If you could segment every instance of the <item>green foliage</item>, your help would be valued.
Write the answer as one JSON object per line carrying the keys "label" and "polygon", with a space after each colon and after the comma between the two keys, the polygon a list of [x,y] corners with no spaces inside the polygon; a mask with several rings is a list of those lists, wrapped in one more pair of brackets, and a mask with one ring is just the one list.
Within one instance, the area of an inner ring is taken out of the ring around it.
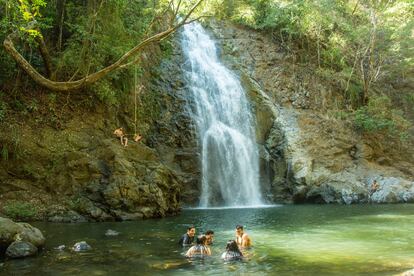
{"label": "green foliage", "polygon": [[1,157],[3,158],[0,158],[4,161],[8,161],[9,159],[9,154],[8,149],[6,145],[3,145],[1,151]]}
{"label": "green foliage", "polygon": [[3,206],[3,213],[7,216],[15,220],[28,220],[32,219],[36,216],[37,212],[36,207],[31,204],[27,202],[17,201],[12,201],[7,203],[7,204]]}
{"label": "green foliage", "polygon": [[115,104],[118,102],[116,96],[115,90],[112,86],[111,82],[108,80],[103,80],[99,82],[90,87],[96,93],[96,95],[100,101],[110,104]]}
{"label": "green foliage", "polygon": [[[20,42],[15,44],[21,54],[40,72],[44,72],[44,64],[36,45],[35,39],[41,32],[47,43],[52,57],[55,79],[59,81],[76,80],[105,67],[117,60],[146,37],[160,29],[160,21],[156,22],[152,28],[148,28],[155,15],[164,9],[169,1],[138,1],[120,0],[88,1],[68,0],[64,2],[58,1],[37,0],[33,1],[0,0],[0,40],[3,41],[6,36],[15,31],[19,31]],[[134,69],[126,68],[120,71],[113,73],[102,82],[87,88],[95,97],[109,105],[119,104],[122,95],[129,93]],[[16,84],[22,84],[21,78],[28,78],[25,74],[21,74],[20,78],[16,78],[17,72],[17,66],[1,46],[0,51],[0,83],[13,83],[16,79]],[[166,57],[172,53],[172,47],[168,40],[164,40],[161,45]],[[37,23],[36,29],[27,28],[34,19]],[[189,5],[191,1],[183,1],[183,6]]]}
{"label": "green foliage", "polygon": [[6,115],[7,111],[7,107],[5,102],[3,102],[0,98],[0,121],[1,123],[4,119]]}
{"label": "green foliage", "polygon": [[[268,33],[283,46],[299,55],[298,61],[307,62],[311,61],[323,68],[328,68],[338,73],[333,79],[341,78],[347,83],[350,78],[352,87],[343,87],[347,100],[351,102],[353,106],[359,106],[364,103],[362,98],[364,75],[361,69],[361,61],[369,55],[371,65],[380,68],[379,78],[389,78],[402,77],[411,73],[414,66],[414,46],[414,37],[412,33],[414,26],[414,2],[410,0],[383,1],[330,0],[210,0],[205,9],[218,16]],[[370,42],[374,28],[372,23],[375,14],[375,42],[369,54],[365,51]],[[369,78],[375,73],[371,69]]]}
{"label": "green foliage", "polygon": [[407,104],[412,106],[412,111],[414,111],[414,92],[409,93],[404,95],[404,100]]}
{"label": "green foliage", "polygon": [[391,100],[387,96],[383,96],[371,100],[368,105],[360,108],[355,112],[354,117],[354,121],[357,128],[364,132],[371,133],[381,133],[387,136],[394,137],[398,137],[401,139],[406,138],[408,134],[408,130],[411,125],[409,122],[402,117],[402,112],[398,110],[392,108]]}

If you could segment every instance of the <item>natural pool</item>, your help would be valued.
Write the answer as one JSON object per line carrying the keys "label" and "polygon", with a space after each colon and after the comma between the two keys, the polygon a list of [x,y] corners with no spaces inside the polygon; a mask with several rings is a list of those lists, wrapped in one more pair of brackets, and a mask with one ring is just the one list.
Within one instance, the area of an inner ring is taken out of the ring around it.
{"label": "natural pool", "polygon": [[[132,222],[64,224],[44,223],[32,223],[43,231],[47,239],[46,248],[38,257],[19,260],[5,261],[0,267],[0,274],[9,275],[393,275],[414,268],[414,204],[400,205],[290,205],[267,208],[248,209],[184,210],[181,216]],[[182,255],[183,250],[177,245],[177,241],[189,224],[195,224],[198,232],[210,229],[215,230],[215,243],[212,248],[213,256],[201,261],[188,261]],[[226,240],[234,238],[234,228],[236,224],[243,224],[254,241],[254,247],[249,253],[249,259],[244,262],[225,263],[218,258],[223,251]],[[90,252],[82,253],[73,253],[67,250],[60,252],[52,248],[64,244],[68,247],[81,240],[87,241],[93,248]],[[120,236],[106,237],[104,234],[108,228],[120,232]]]}

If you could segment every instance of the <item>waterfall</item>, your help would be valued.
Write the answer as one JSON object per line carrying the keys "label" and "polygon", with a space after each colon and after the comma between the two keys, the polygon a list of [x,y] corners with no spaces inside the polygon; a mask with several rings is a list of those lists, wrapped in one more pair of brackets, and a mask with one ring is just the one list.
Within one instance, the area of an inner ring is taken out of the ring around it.
{"label": "waterfall", "polygon": [[217,48],[214,42],[199,23],[194,23],[184,26],[182,37],[182,45],[188,69],[186,73],[191,92],[190,101],[192,105],[191,111],[196,125],[201,147],[202,187],[200,202],[200,207],[234,206],[252,206],[263,205],[259,182],[259,159],[257,146],[255,142],[254,122],[249,103],[238,77],[220,62],[217,53]]}

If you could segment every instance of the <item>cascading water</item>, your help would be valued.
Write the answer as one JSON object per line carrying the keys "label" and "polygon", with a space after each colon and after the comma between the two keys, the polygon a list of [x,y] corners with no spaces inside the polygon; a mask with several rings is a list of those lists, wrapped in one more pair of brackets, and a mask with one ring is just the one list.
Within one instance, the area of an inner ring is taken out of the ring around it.
{"label": "cascading water", "polygon": [[240,82],[237,76],[220,63],[214,41],[209,37],[200,24],[192,23],[184,27],[182,42],[183,50],[189,65],[188,79],[192,94],[193,112],[201,145],[202,163],[202,189],[200,201],[200,207],[207,207],[226,206],[230,207],[241,206],[255,206],[263,204],[259,185],[259,162],[258,151],[255,141],[255,134],[250,106]]}

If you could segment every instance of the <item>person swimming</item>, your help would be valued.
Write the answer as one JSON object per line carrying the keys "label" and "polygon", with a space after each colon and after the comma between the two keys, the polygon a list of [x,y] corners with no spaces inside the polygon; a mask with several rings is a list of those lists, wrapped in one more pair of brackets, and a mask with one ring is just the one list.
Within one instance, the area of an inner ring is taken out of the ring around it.
{"label": "person swimming", "polygon": [[252,246],[252,242],[248,234],[244,232],[244,229],[242,225],[237,225],[236,228],[236,241],[237,245],[241,248],[245,248],[250,247]]}
{"label": "person swimming", "polygon": [[187,231],[180,239],[178,243],[179,245],[184,246],[191,246],[193,243],[196,231],[195,227],[193,226],[189,226],[187,229]]}
{"label": "person swimming", "polygon": [[230,261],[241,260],[243,259],[243,255],[238,246],[236,241],[234,240],[229,240],[226,245],[226,251],[222,254],[221,258],[225,261]]}
{"label": "person swimming", "polygon": [[196,240],[196,245],[192,246],[187,252],[185,255],[186,257],[191,258],[203,258],[211,255],[211,251],[209,247],[207,245],[207,239],[205,235],[199,235]]}
{"label": "person swimming", "polygon": [[213,244],[214,236],[214,231],[210,230],[207,230],[204,234],[206,237],[207,241],[207,245],[209,246]]}

